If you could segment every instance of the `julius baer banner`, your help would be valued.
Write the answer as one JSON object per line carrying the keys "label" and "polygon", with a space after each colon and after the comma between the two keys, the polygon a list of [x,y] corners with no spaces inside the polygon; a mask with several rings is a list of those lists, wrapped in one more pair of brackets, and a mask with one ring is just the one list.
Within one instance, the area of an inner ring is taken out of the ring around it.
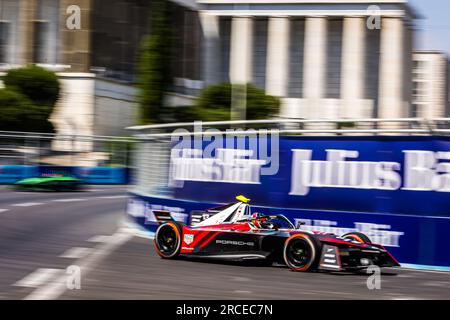
{"label": "julius baer banner", "polygon": [[250,198],[254,209],[262,213],[283,213],[294,222],[302,221],[306,223],[302,228],[340,234],[354,230],[363,231],[374,241],[386,246],[404,263],[443,266],[450,266],[450,139],[443,137],[338,137],[331,138],[297,137],[281,137],[274,139],[269,138],[248,138],[240,144],[230,138],[220,144],[210,142],[174,143],[170,161],[170,177],[168,183],[173,193],[174,202],[163,203],[147,199],[148,205],[167,206],[188,220],[190,211],[212,204],[232,202],[235,195],[242,194]]}

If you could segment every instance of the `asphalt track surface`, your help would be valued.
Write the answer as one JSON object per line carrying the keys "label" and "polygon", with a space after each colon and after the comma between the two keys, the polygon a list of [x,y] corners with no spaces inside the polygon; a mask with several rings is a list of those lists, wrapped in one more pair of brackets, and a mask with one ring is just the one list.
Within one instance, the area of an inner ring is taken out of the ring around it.
{"label": "asphalt track surface", "polygon": [[[394,270],[384,270],[381,276],[381,289],[369,290],[367,286],[368,274],[334,273],[299,273],[290,271],[283,266],[266,266],[253,263],[229,263],[186,259],[178,260],[165,260],[156,255],[150,239],[134,236],[129,229],[123,229],[124,212],[126,201],[126,188],[121,186],[93,186],[83,192],[48,193],[44,192],[16,192],[0,185],[0,299],[450,299],[450,272],[424,271],[402,269]],[[81,272],[79,288],[67,286],[68,271],[71,266],[77,266]]]}

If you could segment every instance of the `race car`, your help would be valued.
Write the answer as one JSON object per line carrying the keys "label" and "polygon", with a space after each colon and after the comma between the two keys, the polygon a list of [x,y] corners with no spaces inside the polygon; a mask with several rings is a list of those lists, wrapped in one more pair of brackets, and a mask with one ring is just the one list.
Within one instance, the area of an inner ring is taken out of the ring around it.
{"label": "race car", "polygon": [[79,179],[71,176],[67,176],[62,174],[49,174],[38,177],[35,177],[23,179],[18,181],[14,183],[14,187],[19,190],[32,190],[55,191],[77,191],[81,189],[82,185],[82,181]]}
{"label": "race car", "polygon": [[341,271],[354,271],[364,269],[372,265],[383,267],[397,267],[401,264],[381,245],[372,243],[366,235],[358,232],[352,232],[339,236],[334,234],[302,230],[300,225],[297,229],[285,215],[266,215],[259,213],[253,213],[248,203],[250,199],[243,196],[237,196],[238,202],[207,210],[203,215],[205,219],[194,225],[189,226],[174,220],[168,211],[153,211],[159,225],[155,233],[154,244],[157,252],[163,259],[173,259],[181,256],[238,260],[261,259],[270,263],[274,262],[284,264],[294,271],[311,271],[318,270]]}

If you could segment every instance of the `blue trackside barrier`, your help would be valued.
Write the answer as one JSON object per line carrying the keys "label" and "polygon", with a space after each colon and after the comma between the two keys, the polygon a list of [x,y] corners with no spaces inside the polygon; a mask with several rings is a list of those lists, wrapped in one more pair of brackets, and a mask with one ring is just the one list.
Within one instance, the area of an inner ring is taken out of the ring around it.
{"label": "blue trackside barrier", "polygon": [[83,167],[61,166],[35,166],[13,165],[7,165],[3,166],[0,166],[0,184],[12,184],[19,180],[27,178],[58,174],[73,176],[83,180],[84,183],[89,184],[127,184],[130,180],[130,171],[128,168],[120,167]]}
{"label": "blue trackside barrier", "polygon": [[75,175],[81,179],[88,184],[124,184],[128,183],[128,171],[126,168],[118,167],[75,167]]}
{"label": "blue trackside barrier", "polygon": [[0,168],[0,184],[10,184],[15,182],[19,180],[35,176],[37,176],[39,171],[38,167],[34,166],[16,165],[2,165]]}
{"label": "blue trackside barrier", "polygon": [[[224,139],[224,145],[211,147],[210,142],[173,143],[170,161],[170,175],[163,196],[134,189],[130,196],[127,215],[150,233],[156,229],[156,223],[152,210],[169,210],[177,220],[189,223],[192,212],[214,207],[220,204],[234,202],[234,196],[242,194],[250,199],[254,211],[267,214],[284,214],[295,223],[298,219],[306,223],[300,228],[334,233],[339,235],[356,230],[367,234],[372,241],[384,245],[401,263],[442,269],[450,267],[450,138],[435,136],[413,136],[323,137],[292,136],[280,138],[276,143],[277,150],[272,154],[274,141],[252,138],[239,145]],[[266,170],[269,174],[262,172],[273,165],[278,167],[274,171]],[[204,159],[203,151],[209,149]],[[261,154],[261,146],[266,146]]]}
{"label": "blue trackside barrier", "polygon": [[60,166],[44,165],[42,166],[37,166],[38,170],[38,175],[41,176],[55,175],[55,174],[71,176],[79,177],[76,175],[75,168],[77,167],[67,166]]}
{"label": "blue trackside barrier", "polygon": [[[283,214],[294,223],[301,221],[306,223],[302,229],[334,233],[340,235],[353,231],[363,232],[374,242],[384,245],[402,264],[422,265],[422,268],[449,269],[450,265],[450,252],[448,246],[450,242],[450,217],[425,217],[391,214],[375,214],[366,213],[277,208],[252,206],[252,211],[267,214]],[[142,196],[137,194],[130,194],[127,210],[128,216],[138,225],[150,232],[154,232],[158,225],[151,210],[169,210],[176,220],[189,224],[192,212],[199,211],[219,206],[219,203],[211,203]],[[231,196],[229,202],[234,202]]]}

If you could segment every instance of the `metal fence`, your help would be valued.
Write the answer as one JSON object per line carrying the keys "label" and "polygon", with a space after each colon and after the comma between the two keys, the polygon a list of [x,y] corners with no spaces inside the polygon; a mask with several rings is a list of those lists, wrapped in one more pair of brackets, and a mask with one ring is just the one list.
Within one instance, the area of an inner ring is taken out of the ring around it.
{"label": "metal fence", "polygon": [[67,166],[130,166],[135,139],[128,137],[100,136],[74,135],[60,135],[44,133],[24,132],[0,131],[0,165],[44,165]]}
{"label": "metal fence", "polygon": [[44,165],[67,166],[112,166],[135,167],[139,169],[134,172],[135,187],[146,193],[168,195],[167,180],[169,173],[171,142],[172,138],[178,136],[207,137],[212,135],[223,134],[227,136],[252,135],[259,135],[261,129],[280,135],[331,136],[339,136],[418,135],[450,135],[450,118],[446,118],[426,120],[418,118],[386,119],[358,119],[314,120],[279,118],[278,119],[176,123],[128,127],[131,137],[72,135],[25,132],[0,131],[0,165]]}
{"label": "metal fence", "polygon": [[[208,129],[216,129],[220,130],[235,129],[234,135],[239,133],[238,129],[272,129],[277,130],[279,134],[286,135],[377,135],[390,135],[394,134],[403,135],[450,135],[450,118],[439,118],[433,119],[411,118],[375,119],[335,119],[331,120],[321,119],[317,120],[286,118],[277,118],[279,119],[261,120],[248,120],[226,121],[200,122],[177,123],[150,125],[135,126],[127,128],[131,131],[139,138],[162,137],[173,135],[173,132],[178,129],[185,129],[190,131],[186,135],[213,135],[215,132],[207,132]],[[243,134],[248,134],[248,131],[244,131]],[[196,127],[201,129],[196,132]]]}

